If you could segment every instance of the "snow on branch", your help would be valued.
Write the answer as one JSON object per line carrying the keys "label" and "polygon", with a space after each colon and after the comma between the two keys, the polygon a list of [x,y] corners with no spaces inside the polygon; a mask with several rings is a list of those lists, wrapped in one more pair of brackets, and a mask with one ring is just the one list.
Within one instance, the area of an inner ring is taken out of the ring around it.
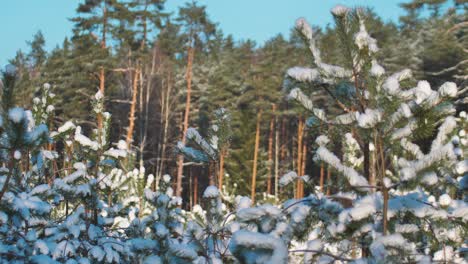
{"label": "snow on branch", "polygon": [[448,116],[441,125],[438,130],[438,133],[436,137],[433,141],[431,147],[431,151],[441,147],[443,143],[447,141],[448,135],[449,134],[456,128],[457,124],[454,117],[450,116]]}
{"label": "snow on branch", "polygon": [[188,128],[186,132],[186,135],[187,139],[191,140],[201,148],[203,152],[207,154],[211,159],[215,159],[217,155],[217,154],[215,150],[199,133],[195,128]]}
{"label": "snow on branch", "polygon": [[229,244],[229,249],[232,253],[235,256],[242,262],[246,263],[251,259],[261,260],[262,263],[288,263],[288,251],[286,246],[283,241],[271,235],[242,230],[234,233]]}
{"label": "snow on branch", "polygon": [[369,184],[365,177],[361,175],[356,171],[352,168],[343,165],[339,159],[331,152],[324,146],[320,146],[316,151],[317,157],[321,160],[325,162],[344,175],[348,181],[351,186],[356,187],[365,187],[369,186]]}
{"label": "snow on branch", "polygon": [[317,66],[319,71],[324,77],[324,79],[333,78],[348,78],[352,76],[352,72],[343,68],[339,66],[334,65],[330,65],[322,62],[320,51],[316,46],[316,42],[313,36],[313,31],[311,27],[308,23],[304,18],[299,18],[296,22],[296,28],[298,29],[308,42],[310,50],[314,58],[315,63]]}

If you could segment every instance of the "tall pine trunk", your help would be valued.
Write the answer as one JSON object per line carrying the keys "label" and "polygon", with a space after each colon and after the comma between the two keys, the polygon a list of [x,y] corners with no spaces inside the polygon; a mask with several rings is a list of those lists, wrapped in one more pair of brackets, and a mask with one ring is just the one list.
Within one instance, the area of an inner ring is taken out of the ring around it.
{"label": "tall pine trunk", "polygon": [[271,194],[272,181],[273,161],[273,144],[274,126],[276,106],[274,103],[272,106],[272,112],[273,116],[271,117],[268,144],[268,167],[267,190],[267,194]]}
{"label": "tall pine trunk", "polygon": [[135,123],[135,115],[137,100],[138,90],[138,86],[140,73],[140,69],[137,67],[134,72],[132,83],[132,97],[129,116],[129,124],[126,137],[126,142],[129,147],[132,142],[133,140],[133,134]]}
{"label": "tall pine trunk", "polygon": [[254,154],[253,168],[251,186],[251,197],[252,203],[253,205],[255,201],[256,187],[257,169],[258,157],[258,153],[260,137],[260,126],[261,122],[262,110],[259,110],[257,114],[256,127],[255,141]]}
{"label": "tall pine trunk", "polygon": [[[305,172],[306,168],[307,152],[307,144],[303,144],[302,156],[301,173],[302,176],[307,174]],[[299,198],[303,198],[304,196],[304,182],[305,181],[301,180],[300,181]]]}
{"label": "tall pine trunk", "polygon": [[223,187],[224,169],[224,160],[226,151],[223,147],[220,152],[219,161],[219,171],[218,180],[219,188],[221,191]]}
{"label": "tall pine trunk", "polygon": [[140,167],[144,167],[144,151],[146,138],[145,125],[145,119],[147,119],[147,117],[143,117],[144,113],[145,105],[147,105],[147,101],[145,100],[144,102],[144,98],[148,98],[147,97],[149,91],[149,87],[144,85],[143,68],[139,73],[139,129],[140,133],[139,142],[139,152],[140,156],[139,159]]}
{"label": "tall pine trunk", "polygon": [[281,127],[281,135],[282,139],[280,155],[280,160],[283,161],[285,160],[286,156],[286,148],[288,144],[287,143],[287,137],[286,122],[286,118],[284,117],[282,118]]}
{"label": "tall pine trunk", "polygon": [[[302,173],[302,156],[303,146],[302,148],[303,140],[303,120],[301,116],[300,116],[298,121],[297,136],[297,161],[296,165],[297,171],[298,176],[303,176]],[[296,198],[300,198],[300,195],[302,187],[302,182],[299,178],[297,181],[296,194]]]}
{"label": "tall pine trunk", "polygon": [[163,83],[162,90],[166,85],[166,90],[161,93],[164,94],[161,99],[161,112],[163,117],[161,120],[161,124],[163,128],[160,135],[162,142],[158,146],[158,153],[159,157],[157,161],[156,176],[155,186],[157,190],[159,184],[159,180],[161,179],[164,169],[165,157],[167,143],[169,122],[169,101],[172,90],[172,83],[171,72],[172,71],[168,70],[165,85]]}
{"label": "tall pine trunk", "polygon": [[[107,10],[106,3],[104,3],[103,12],[102,33],[101,44],[101,48],[103,49],[107,49],[106,45],[107,23]],[[103,66],[99,66],[99,90],[103,97],[104,97],[105,93],[105,71]],[[97,114],[98,131],[97,129],[98,137],[98,142],[101,143],[102,139],[103,119],[101,114]]]}
{"label": "tall pine trunk", "polygon": [[279,171],[279,153],[280,155],[279,147],[280,141],[279,143],[279,138],[278,123],[278,119],[276,114],[275,117],[275,123],[276,127],[275,132],[275,154],[274,173],[275,177],[274,186],[274,190],[275,198],[279,199],[278,198],[278,191]]}
{"label": "tall pine trunk", "polygon": [[384,147],[384,143],[382,137],[379,137],[380,140],[379,140],[377,148],[379,152],[380,156],[380,182],[382,190],[383,196],[383,224],[382,222],[383,230],[383,235],[386,235],[388,230],[388,207],[389,195],[387,186],[385,184],[384,177],[385,179],[386,164],[385,160]]}
{"label": "tall pine trunk", "polygon": [[[194,48],[189,45],[188,50],[187,67],[186,74],[187,90],[185,110],[184,116],[182,136],[182,143],[185,144],[186,142],[185,135],[188,128],[189,116],[190,112],[191,96],[192,74],[192,69],[194,54]],[[177,170],[176,189],[176,196],[180,197],[182,192],[182,183],[183,165],[184,159],[183,155],[178,155],[178,166]]]}

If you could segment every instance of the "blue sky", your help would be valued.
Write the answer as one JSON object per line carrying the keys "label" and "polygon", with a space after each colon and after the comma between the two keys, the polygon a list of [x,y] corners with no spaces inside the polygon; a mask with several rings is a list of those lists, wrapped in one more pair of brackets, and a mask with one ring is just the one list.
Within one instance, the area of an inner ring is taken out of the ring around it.
{"label": "blue sky", "polygon": [[[199,3],[207,6],[208,13],[213,21],[218,22],[222,30],[227,34],[232,34],[236,40],[249,38],[261,43],[279,33],[288,34],[295,21],[298,17],[305,17],[311,24],[324,26],[331,22],[332,18],[329,11],[335,4],[342,4],[350,6],[371,6],[386,21],[390,20],[397,21],[402,12],[398,5],[401,0],[273,0],[200,0]],[[0,66],[6,64],[8,60],[13,57],[18,49],[27,50],[26,41],[31,39],[38,30],[42,31],[46,39],[46,46],[48,51],[62,42],[65,36],[71,36],[71,24],[67,18],[74,16],[76,7],[80,0],[5,0],[0,2]],[[176,11],[178,6],[182,5],[186,0],[167,0],[166,8],[170,11]]]}

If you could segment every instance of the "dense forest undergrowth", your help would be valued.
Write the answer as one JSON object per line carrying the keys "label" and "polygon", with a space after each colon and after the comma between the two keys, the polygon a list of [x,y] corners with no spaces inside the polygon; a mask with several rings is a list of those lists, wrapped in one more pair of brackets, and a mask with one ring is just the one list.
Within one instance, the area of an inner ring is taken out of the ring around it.
{"label": "dense forest undergrowth", "polygon": [[19,51],[2,73],[0,134],[0,263],[465,263],[468,259],[468,184],[466,91],[466,3],[462,1],[415,0],[401,5],[406,13],[398,25],[382,21],[371,9],[336,6],[331,11],[335,24],[324,29],[310,26],[304,18],[298,19],[288,39],[278,35],[260,46],[249,40],[236,42],[232,36],[224,36],[217,24],[211,21],[204,7],[192,2],[179,9],[177,15],[165,13],[162,0],[130,1],[86,1],[78,6],[72,37],[49,53],[44,50],[45,40],[40,32],[33,37],[28,54]]}

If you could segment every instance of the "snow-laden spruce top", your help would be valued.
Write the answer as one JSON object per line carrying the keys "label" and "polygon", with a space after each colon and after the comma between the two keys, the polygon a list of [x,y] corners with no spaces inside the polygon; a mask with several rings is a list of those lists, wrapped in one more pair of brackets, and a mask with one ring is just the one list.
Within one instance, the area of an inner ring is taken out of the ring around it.
{"label": "snow-laden spruce top", "polygon": [[[289,99],[293,99],[303,106],[304,110],[320,122],[320,127],[311,123],[311,131],[322,131],[316,138],[313,151],[315,160],[323,163],[337,181],[332,181],[333,188],[353,193],[350,197],[329,196],[348,206],[337,213],[336,222],[330,223],[330,219],[319,213],[320,222],[316,230],[318,235],[311,237],[310,248],[317,251],[305,253],[305,259],[311,263],[337,260],[351,262],[355,259],[342,258],[351,248],[350,239],[369,239],[366,246],[370,252],[365,261],[401,261],[408,256],[414,261],[428,262],[441,259],[441,252],[447,249],[445,258],[456,263],[463,263],[462,256],[453,252],[462,248],[464,228],[450,219],[468,220],[468,207],[463,197],[453,194],[468,191],[467,165],[464,155],[467,145],[465,128],[467,123],[464,111],[457,117],[453,98],[461,95],[455,83],[448,82],[435,89],[428,82],[415,80],[410,69],[388,73],[375,57],[379,50],[376,41],[366,29],[364,15],[360,10],[348,10],[344,7],[338,7],[331,11],[337,19],[337,31],[346,49],[347,67],[326,64],[322,58],[311,28],[304,19],[299,19],[295,25],[302,34],[313,57],[315,68],[293,67],[286,71],[285,90],[289,90]],[[306,221],[313,211],[305,205],[309,196],[291,209],[291,226],[300,221]],[[295,174],[287,173],[279,180],[286,184],[301,180]],[[324,246],[340,241],[338,247],[331,249]],[[426,240],[425,249],[420,248],[421,236]],[[323,241],[313,239],[325,235],[331,235]],[[457,249],[446,247],[447,243],[457,244]],[[344,87],[349,90],[345,95],[339,92]],[[328,96],[326,104],[322,103],[324,96]],[[319,101],[313,97],[320,93]],[[423,137],[425,146],[420,145]],[[404,224],[411,218],[411,224]],[[332,255],[341,251],[342,255]],[[294,200],[286,206],[294,204]]]}
{"label": "snow-laden spruce top", "polygon": [[14,123],[19,124],[23,122],[26,118],[26,114],[23,108],[17,107],[15,108],[13,108],[8,111],[8,118]]}

